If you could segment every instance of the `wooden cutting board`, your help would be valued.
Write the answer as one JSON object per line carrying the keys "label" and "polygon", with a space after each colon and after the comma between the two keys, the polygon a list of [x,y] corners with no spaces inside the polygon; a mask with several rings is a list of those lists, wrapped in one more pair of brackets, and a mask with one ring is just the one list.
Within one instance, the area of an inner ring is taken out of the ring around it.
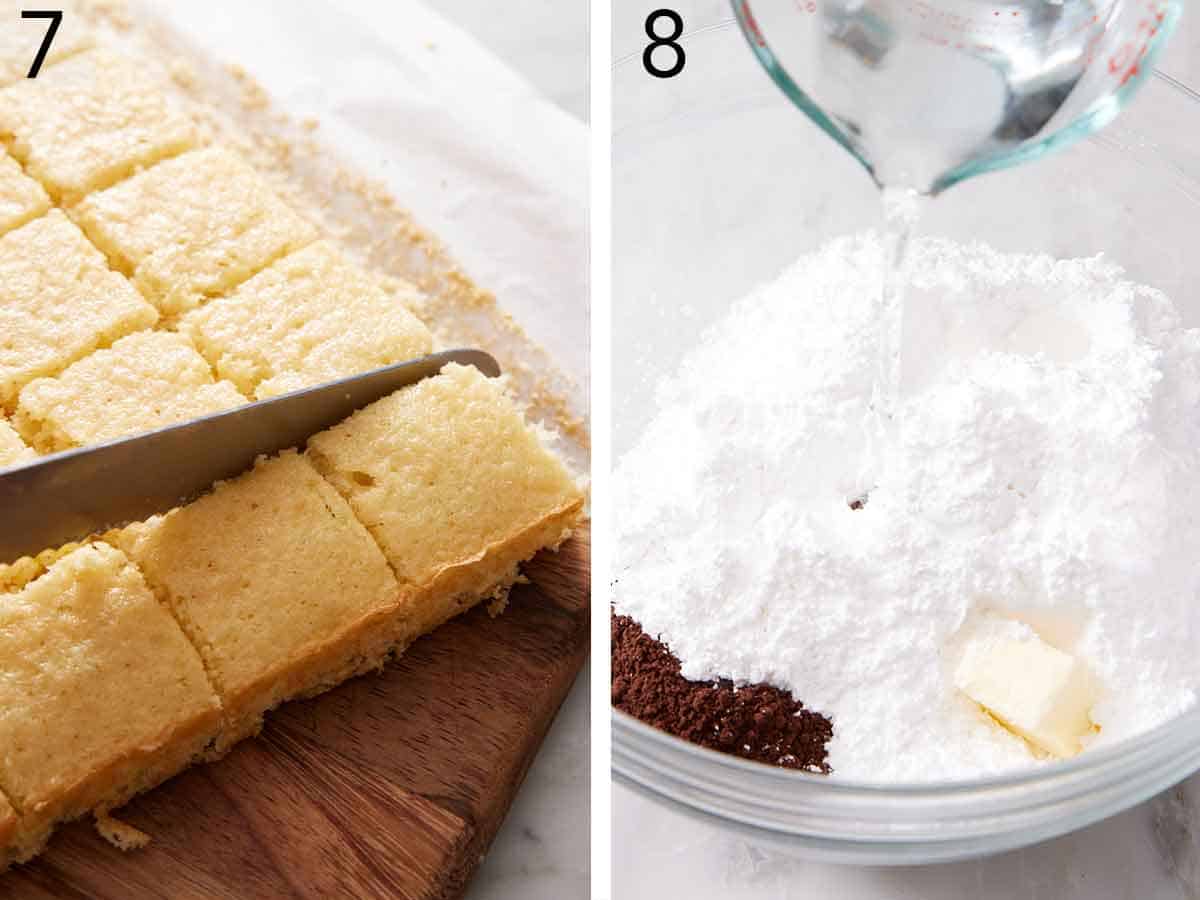
{"label": "wooden cutting board", "polygon": [[458,898],[497,831],[556,712],[587,656],[589,625],[589,535],[583,531],[555,553],[543,553],[525,567],[530,583],[513,589],[507,612],[493,620],[479,607],[420,640],[381,674],[358,678],[312,700],[287,704],[271,715],[261,737],[241,744],[224,760],[190,770],[124,808],[117,816],[154,836],[142,851],[120,852],[101,839],[87,821],[61,828],[42,857],[0,876],[0,898],[83,900],[351,898]]}

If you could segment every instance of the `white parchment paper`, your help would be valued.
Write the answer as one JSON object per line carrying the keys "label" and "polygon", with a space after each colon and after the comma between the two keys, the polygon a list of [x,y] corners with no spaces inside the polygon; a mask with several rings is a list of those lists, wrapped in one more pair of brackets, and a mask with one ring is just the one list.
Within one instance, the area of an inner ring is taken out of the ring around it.
{"label": "white parchment paper", "polygon": [[172,0],[133,5],[138,14],[160,19],[213,60],[241,65],[267,90],[275,107],[298,119],[318,120],[321,140],[362,172],[383,182],[420,225],[440,237],[475,282],[496,295],[499,303],[586,393],[588,365],[588,142],[586,125],[559,109],[466,33],[415,0],[350,4],[321,0],[240,3],[229,0]]}

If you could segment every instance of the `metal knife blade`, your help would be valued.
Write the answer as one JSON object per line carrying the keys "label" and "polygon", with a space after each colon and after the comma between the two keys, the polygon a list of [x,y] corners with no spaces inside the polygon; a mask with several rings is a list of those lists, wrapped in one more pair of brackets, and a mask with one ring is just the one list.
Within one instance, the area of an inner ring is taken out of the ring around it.
{"label": "metal knife blade", "polygon": [[488,354],[478,350],[456,348],[128,438],[47,456],[11,469],[0,470],[0,563],[8,562],[172,509],[205,493],[215,482],[237,476],[251,467],[257,457],[302,445],[309,437],[340,422],[355,411],[403,387],[434,375],[450,362],[473,366],[490,378],[500,374],[499,364]]}

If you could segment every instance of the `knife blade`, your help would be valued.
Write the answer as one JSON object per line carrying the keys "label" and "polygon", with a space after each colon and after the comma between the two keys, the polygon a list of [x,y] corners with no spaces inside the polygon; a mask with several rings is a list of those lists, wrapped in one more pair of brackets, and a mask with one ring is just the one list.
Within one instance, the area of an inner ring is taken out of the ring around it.
{"label": "knife blade", "polygon": [[436,374],[449,362],[471,365],[490,378],[500,375],[499,364],[486,352],[470,349],[453,349],[250,404],[136,436],[58,453],[9,469],[0,469],[0,563],[9,562],[168,510],[201,496],[217,482],[244,473],[259,456],[302,445],[309,437],[340,422],[354,412],[399,389]]}

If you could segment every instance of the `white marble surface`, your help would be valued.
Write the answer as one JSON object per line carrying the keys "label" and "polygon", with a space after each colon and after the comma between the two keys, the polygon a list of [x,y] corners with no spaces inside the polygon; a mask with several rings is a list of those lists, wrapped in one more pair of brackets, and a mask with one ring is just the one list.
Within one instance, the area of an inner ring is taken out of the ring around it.
{"label": "white marble surface", "polygon": [[[1184,784],[1118,816],[1071,835],[1030,848],[979,861],[908,869],[836,866],[795,860],[767,853],[723,832],[720,828],[685,817],[620,786],[613,788],[613,896],[619,900],[671,897],[786,900],[833,897],[850,900],[1085,900],[1200,900],[1200,775]],[[639,50],[643,43],[642,22],[648,8],[671,5],[695,25],[727,14],[727,0],[681,0],[649,6],[640,0],[615,0],[613,46],[617,58]],[[1200,88],[1200,11],[1191,9],[1159,67],[1190,86]]]}
{"label": "white marble surface", "polygon": [[[571,900],[588,896],[590,885],[589,668],[584,669],[559,713],[498,836],[468,890],[467,900]],[[505,5],[502,15],[490,0],[427,0],[428,5],[464,29],[568,112],[585,121],[588,113],[587,8],[586,0],[529,0]]]}
{"label": "white marble surface", "polygon": [[584,669],[558,715],[488,855],[467,892],[467,900],[573,900],[590,895],[590,810],[589,701],[590,665]]}

